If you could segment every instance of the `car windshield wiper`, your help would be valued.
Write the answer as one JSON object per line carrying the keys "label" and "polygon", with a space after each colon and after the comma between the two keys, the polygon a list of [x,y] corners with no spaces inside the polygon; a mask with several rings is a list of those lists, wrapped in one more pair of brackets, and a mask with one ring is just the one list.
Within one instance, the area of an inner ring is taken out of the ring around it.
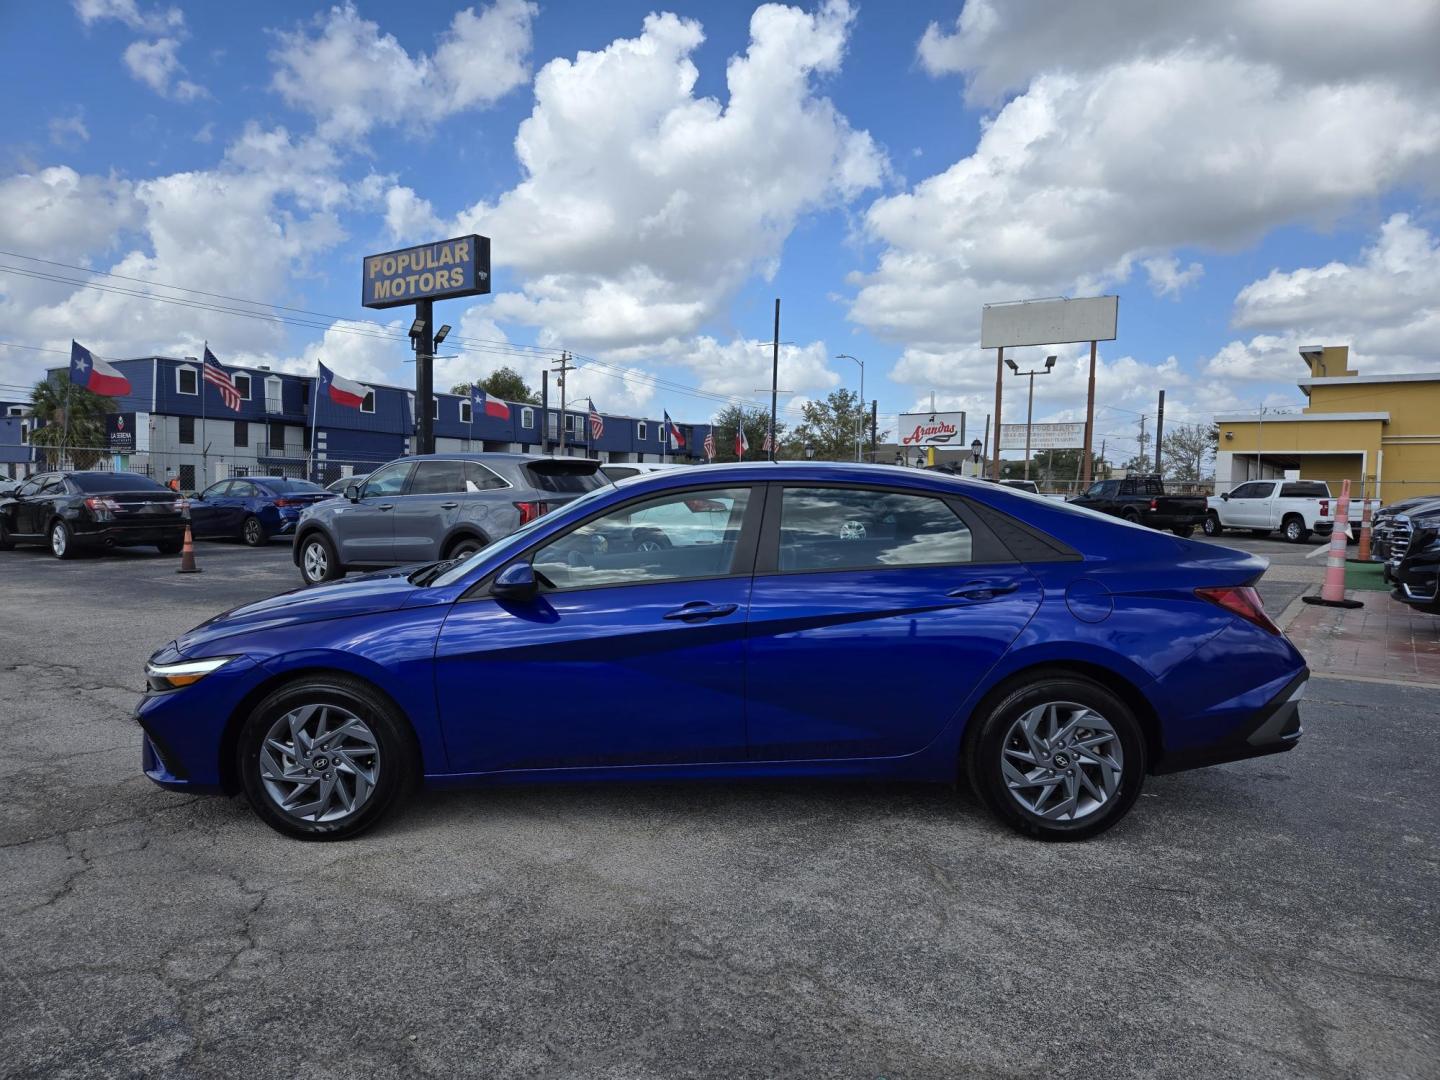
{"label": "car windshield wiper", "polygon": [[444,560],[425,565],[408,576],[409,583],[419,586],[427,585],[447,570],[461,561],[460,557]]}

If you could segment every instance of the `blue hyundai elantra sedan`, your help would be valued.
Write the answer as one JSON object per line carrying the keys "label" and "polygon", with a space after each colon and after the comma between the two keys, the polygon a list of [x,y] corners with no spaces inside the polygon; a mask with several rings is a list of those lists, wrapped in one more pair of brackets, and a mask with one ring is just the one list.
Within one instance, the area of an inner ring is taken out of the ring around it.
{"label": "blue hyundai elantra sedan", "polygon": [[1036,838],[1082,839],[1110,827],[1135,803],[1145,776],[1291,750],[1301,735],[1298,705],[1308,674],[1303,658],[1268,618],[1253,587],[1267,565],[1257,556],[1164,534],[1016,490],[918,470],[848,464],[757,463],[654,472],[603,487],[463,559],[397,569],[276,596],[217,616],[155,652],[147,666],[148,690],[138,707],[145,774],[168,789],[243,792],[262,820],[294,838],[337,839],[355,835],[389,813],[416,784],[767,777],[889,778],[954,783],[963,776],[1002,821]]}

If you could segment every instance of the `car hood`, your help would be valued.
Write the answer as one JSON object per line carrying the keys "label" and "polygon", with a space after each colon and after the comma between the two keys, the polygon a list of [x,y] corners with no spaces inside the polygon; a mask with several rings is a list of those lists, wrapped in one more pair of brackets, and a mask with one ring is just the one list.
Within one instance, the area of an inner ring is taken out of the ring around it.
{"label": "car hood", "polygon": [[184,656],[200,651],[216,639],[240,633],[396,610],[427,591],[412,584],[408,578],[421,564],[386,570],[280,594],[223,612],[202,623],[176,640],[175,647]]}

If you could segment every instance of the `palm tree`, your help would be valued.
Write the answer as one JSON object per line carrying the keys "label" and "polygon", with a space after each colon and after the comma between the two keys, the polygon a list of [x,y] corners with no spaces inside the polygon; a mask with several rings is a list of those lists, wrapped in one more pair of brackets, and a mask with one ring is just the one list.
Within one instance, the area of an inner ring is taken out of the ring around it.
{"label": "palm tree", "polygon": [[31,444],[45,448],[49,468],[58,468],[68,456],[75,468],[85,469],[94,465],[104,451],[107,437],[105,416],[116,409],[110,398],[70,385],[68,372],[59,372],[37,383],[32,391],[31,408],[37,424],[30,437]]}

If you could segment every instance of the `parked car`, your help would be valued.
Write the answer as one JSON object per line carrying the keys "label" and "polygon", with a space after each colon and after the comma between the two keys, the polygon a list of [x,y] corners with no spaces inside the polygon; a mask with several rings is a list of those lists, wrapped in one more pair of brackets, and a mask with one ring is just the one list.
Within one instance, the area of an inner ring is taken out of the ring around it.
{"label": "parked car", "polygon": [[607,483],[595,460],[478,452],[438,454],[403,458],[379,468],[361,482],[348,484],[342,498],[325,500],[303,510],[296,527],[293,555],[306,585],[335,580],[353,569],[372,569],[462,557],[510,533],[551,510]]}
{"label": "parked car", "polygon": [[649,463],[635,462],[628,463],[607,463],[600,466],[601,473],[612,482],[638,475],[677,469],[691,468],[691,466],[678,463],[665,463],[653,462]]}
{"label": "parked car", "polygon": [[352,484],[358,484],[363,482],[370,473],[356,473],[349,476],[342,476],[326,485],[325,489],[333,494],[339,495],[344,493],[345,488]]}
{"label": "parked car", "polygon": [[1440,495],[1428,495],[1403,500],[1382,508],[1375,514],[1372,527],[1371,561],[1383,563],[1388,562],[1393,552],[1403,552],[1408,545],[1411,532],[1411,514],[1424,513],[1433,504],[1440,506]]}
{"label": "parked car", "polygon": [[[1260,480],[1243,483],[1206,501],[1205,533],[1211,536],[1219,536],[1227,529],[1248,529],[1255,537],[1264,537],[1278,530],[1288,542],[1299,543],[1308,541],[1312,533],[1327,537],[1331,534],[1338,500],[1333,498],[1326,482],[1298,480]],[[1357,536],[1363,512],[1363,500],[1355,498],[1350,501],[1349,518],[1353,526],[1352,533]],[[1379,507],[1378,500],[1371,500],[1372,513]]]}
{"label": "parked car", "polygon": [[1172,531],[1176,536],[1189,537],[1205,519],[1205,499],[1200,496],[1167,495],[1162,478],[1155,475],[1136,475],[1123,478],[1097,481],[1081,495],[1071,499],[1071,503],[1153,528]]}
{"label": "parked car", "polygon": [[1394,597],[1427,612],[1440,614],[1440,500],[1412,506],[1405,517],[1405,539],[1403,545],[1397,541],[1391,545],[1384,571],[1384,578],[1395,585]]}
{"label": "parked car", "polygon": [[[1298,705],[1308,674],[1303,658],[1269,619],[1253,587],[1268,564],[1255,555],[1149,533],[1063,502],[919,470],[860,464],[775,462],[722,465],[636,477],[592,491],[461,560],[377,573],[262,600],[215,617],[154,652],[147,666],[148,691],[138,707],[145,773],[164,788],[244,792],[261,819],[289,836],[332,840],[357,834],[391,810],[416,780],[452,785],[492,782],[769,777],[902,778],[950,784],[962,773],[1001,820],[1034,837],[1077,840],[1111,827],[1136,802],[1145,776],[1293,749],[1301,735]],[[515,459],[514,470],[568,464]]]}
{"label": "parked car", "polygon": [[303,510],[317,502],[334,497],[329,491],[309,481],[273,476],[258,476],[223,480],[211,485],[189,503],[193,536],[198,539],[240,539],[250,546],[260,546],[276,535],[292,535]]}
{"label": "parked car", "polygon": [[83,550],[121,546],[155,545],[164,554],[176,554],[182,549],[184,524],[181,496],[148,477],[130,472],[65,471],[38,474],[20,484],[11,496],[0,498],[0,551],[18,544],[47,545],[54,557],[67,560]]}

